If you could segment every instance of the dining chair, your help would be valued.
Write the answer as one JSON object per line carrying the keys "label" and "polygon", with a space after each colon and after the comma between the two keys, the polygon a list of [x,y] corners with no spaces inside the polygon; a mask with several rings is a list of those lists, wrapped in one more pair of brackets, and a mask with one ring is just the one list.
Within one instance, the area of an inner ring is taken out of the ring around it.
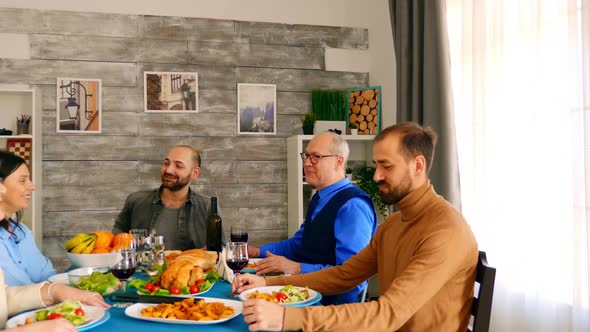
{"label": "dining chair", "polygon": [[359,302],[361,303],[365,302],[368,288],[368,284],[359,295]]}
{"label": "dining chair", "polygon": [[472,310],[473,322],[472,329],[467,329],[468,332],[488,332],[489,328],[491,314],[493,293],[496,271],[496,269],[488,265],[485,251],[479,251],[479,258],[478,260],[475,283],[480,285],[477,291],[477,297],[473,298]]}

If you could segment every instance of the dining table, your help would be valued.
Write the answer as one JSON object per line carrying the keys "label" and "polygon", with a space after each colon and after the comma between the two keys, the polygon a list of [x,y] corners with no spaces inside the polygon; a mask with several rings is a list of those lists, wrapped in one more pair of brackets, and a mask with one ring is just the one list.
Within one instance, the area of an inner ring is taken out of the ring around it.
{"label": "dining table", "polygon": [[[125,314],[125,309],[120,309],[112,307],[107,310],[111,317],[103,323],[88,330],[93,332],[136,331],[148,332],[193,331],[248,331],[248,324],[244,322],[243,316],[241,314],[225,322],[202,325],[184,325],[180,324],[155,322],[129,317]],[[215,298],[240,301],[238,298],[230,298],[231,288],[231,284],[224,280],[218,280],[209,291],[197,297]],[[110,301],[110,297],[106,295],[105,299],[112,305]],[[126,292],[135,292],[135,289],[131,288]]]}

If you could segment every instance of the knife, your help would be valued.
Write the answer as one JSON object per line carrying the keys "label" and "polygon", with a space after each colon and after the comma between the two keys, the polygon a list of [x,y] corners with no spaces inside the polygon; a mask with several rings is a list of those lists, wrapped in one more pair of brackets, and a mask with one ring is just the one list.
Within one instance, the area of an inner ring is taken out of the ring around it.
{"label": "knife", "polygon": [[131,294],[127,293],[125,294],[113,294],[109,297],[111,302],[118,302],[151,303],[173,303],[182,301],[188,298],[192,298],[195,302],[202,298],[192,297],[175,297],[167,296],[147,295]]}

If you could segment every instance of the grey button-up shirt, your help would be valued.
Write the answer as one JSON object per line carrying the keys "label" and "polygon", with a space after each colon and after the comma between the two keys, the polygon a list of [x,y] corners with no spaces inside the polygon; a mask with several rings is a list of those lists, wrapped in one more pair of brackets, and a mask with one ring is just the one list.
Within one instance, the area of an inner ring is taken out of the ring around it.
{"label": "grey button-up shirt", "polygon": [[[113,227],[113,233],[127,232],[131,229],[147,229],[148,231],[157,229],[160,219],[159,217],[164,205],[160,197],[160,192],[162,187],[157,189],[141,191],[130,194],[127,198],[124,206],[117,218]],[[177,222],[178,228],[178,232],[188,236],[192,243],[194,248],[201,248],[206,245],[207,233],[207,219],[211,211],[210,197],[196,193],[189,188],[189,198],[180,209]],[[225,236],[222,232],[222,242],[225,243]],[[174,250],[178,248],[167,248],[166,249]]]}

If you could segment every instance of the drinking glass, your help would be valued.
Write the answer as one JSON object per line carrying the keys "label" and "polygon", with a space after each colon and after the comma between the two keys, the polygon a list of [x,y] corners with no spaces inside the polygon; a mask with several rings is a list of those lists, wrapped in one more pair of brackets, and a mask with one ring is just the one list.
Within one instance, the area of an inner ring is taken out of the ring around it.
{"label": "drinking glass", "polygon": [[232,242],[248,242],[248,231],[247,226],[245,222],[239,222],[239,221],[231,225],[231,227],[230,238]]}
{"label": "drinking glass", "polygon": [[[120,288],[121,293],[126,293],[126,283],[129,278],[135,273],[137,264],[136,255],[136,251],[130,248],[121,250],[115,252],[121,256],[121,260],[111,267],[111,271],[115,277],[117,277],[120,281]],[[117,308],[125,308],[131,305],[133,303],[115,303],[113,306]]]}
{"label": "drinking glass", "polygon": [[[225,257],[227,266],[234,272],[234,278],[236,278],[244,267],[248,264],[248,251],[246,242],[229,242],[226,244]],[[233,292],[230,295],[230,297],[234,297],[238,295]]]}
{"label": "drinking glass", "polygon": [[132,229],[128,232],[133,236],[133,243],[135,247],[137,256],[137,264],[140,271],[146,271],[146,267],[148,263],[146,257],[146,252],[149,248],[148,249],[149,244],[146,240],[148,234],[147,229]]}

